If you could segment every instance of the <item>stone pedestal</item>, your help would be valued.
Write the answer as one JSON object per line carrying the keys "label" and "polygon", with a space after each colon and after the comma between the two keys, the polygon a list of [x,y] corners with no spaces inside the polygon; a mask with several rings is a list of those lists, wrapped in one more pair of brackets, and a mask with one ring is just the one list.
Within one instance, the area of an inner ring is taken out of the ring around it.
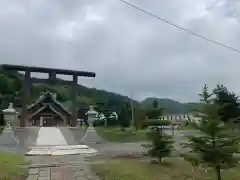
{"label": "stone pedestal", "polygon": [[102,139],[97,133],[95,129],[91,124],[87,129],[85,134],[83,138],[81,140],[82,143],[87,144],[98,144],[103,143],[106,141]]}
{"label": "stone pedestal", "polygon": [[93,123],[96,118],[96,117],[98,113],[98,112],[94,110],[93,106],[90,106],[89,112],[88,110],[87,113],[89,127],[94,125],[93,124]]}
{"label": "stone pedestal", "polygon": [[87,112],[88,118],[88,123],[89,125],[84,136],[81,140],[82,142],[86,144],[93,143],[100,143],[104,141],[100,136],[98,136],[97,132],[96,132],[94,127],[93,124],[94,120],[95,120],[98,113],[98,112],[95,111],[92,106],[91,106],[89,111]]}
{"label": "stone pedestal", "polygon": [[4,115],[4,119],[6,123],[6,127],[4,129],[12,130],[14,122],[18,120],[18,112],[13,108],[13,104],[11,103],[10,103],[8,108],[4,110],[3,111]]}
{"label": "stone pedestal", "polygon": [[18,120],[17,115],[18,117],[18,114],[16,110],[13,107],[12,103],[11,102],[8,108],[8,109],[3,110],[5,122],[6,122],[6,126],[4,128],[2,133],[0,137],[0,151],[9,151],[14,152],[18,151],[17,147],[19,143],[19,142],[14,131],[13,127],[14,121]]}

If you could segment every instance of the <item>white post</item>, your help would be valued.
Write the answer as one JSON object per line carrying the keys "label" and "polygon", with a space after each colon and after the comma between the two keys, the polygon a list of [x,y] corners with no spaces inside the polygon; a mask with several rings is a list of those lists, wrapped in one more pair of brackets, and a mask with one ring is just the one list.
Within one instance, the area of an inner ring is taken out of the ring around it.
{"label": "white post", "polygon": [[132,119],[132,125],[134,125],[134,111],[132,97],[132,93],[130,96],[131,101],[131,105]]}
{"label": "white post", "polygon": [[43,125],[43,117],[41,115],[40,120],[40,127],[44,126]]}

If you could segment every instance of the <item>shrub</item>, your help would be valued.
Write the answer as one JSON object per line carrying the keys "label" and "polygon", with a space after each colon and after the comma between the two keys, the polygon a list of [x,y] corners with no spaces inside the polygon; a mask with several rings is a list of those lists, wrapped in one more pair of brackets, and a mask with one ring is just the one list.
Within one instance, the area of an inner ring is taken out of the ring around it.
{"label": "shrub", "polygon": [[152,128],[148,134],[148,137],[150,141],[151,139],[151,143],[142,145],[144,147],[148,148],[148,155],[153,158],[157,158],[159,160],[160,164],[165,156],[166,157],[170,156],[172,151],[173,145],[172,146],[173,142],[172,137],[168,135],[163,132],[163,129],[155,127],[156,128]]}

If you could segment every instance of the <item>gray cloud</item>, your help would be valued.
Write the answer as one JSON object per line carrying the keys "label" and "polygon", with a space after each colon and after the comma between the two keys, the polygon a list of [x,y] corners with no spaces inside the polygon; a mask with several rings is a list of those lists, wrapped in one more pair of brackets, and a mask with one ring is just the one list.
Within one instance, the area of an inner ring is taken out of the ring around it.
{"label": "gray cloud", "polygon": [[[84,70],[94,71],[98,74],[96,79],[90,79],[80,78],[79,83],[89,86],[129,95],[132,93],[134,98],[142,99],[148,96],[167,97],[183,101],[193,101],[197,99],[197,94],[205,82],[212,87],[219,83],[225,84],[233,91],[240,93],[240,89],[237,84],[239,73],[239,54],[214,45],[190,35],[131,8],[116,0],[86,0],[80,1],[74,0],[70,1],[58,0],[48,1],[26,0],[22,1],[12,0],[13,1],[3,0],[0,3],[0,53],[1,63],[9,63]],[[212,39],[222,42],[240,49],[240,26],[239,21],[240,17],[239,2],[235,0],[205,0],[197,1],[187,0],[179,1],[175,0],[167,1],[146,1],[132,0],[130,1],[156,14]]]}

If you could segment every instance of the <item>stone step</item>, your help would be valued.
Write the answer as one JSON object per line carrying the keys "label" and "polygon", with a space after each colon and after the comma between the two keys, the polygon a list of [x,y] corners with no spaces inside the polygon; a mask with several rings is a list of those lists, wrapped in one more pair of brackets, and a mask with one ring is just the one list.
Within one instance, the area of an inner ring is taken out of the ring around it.
{"label": "stone step", "polygon": [[55,156],[54,155],[58,156],[63,155],[68,155],[85,154],[94,154],[98,152],[96,150],[85,145],[66,145],[64,146],[39,146],[31,147],[29,151],[25,154],[29,156],[42,155],[46,156],[47,155],[51,156],[51,155]]}

